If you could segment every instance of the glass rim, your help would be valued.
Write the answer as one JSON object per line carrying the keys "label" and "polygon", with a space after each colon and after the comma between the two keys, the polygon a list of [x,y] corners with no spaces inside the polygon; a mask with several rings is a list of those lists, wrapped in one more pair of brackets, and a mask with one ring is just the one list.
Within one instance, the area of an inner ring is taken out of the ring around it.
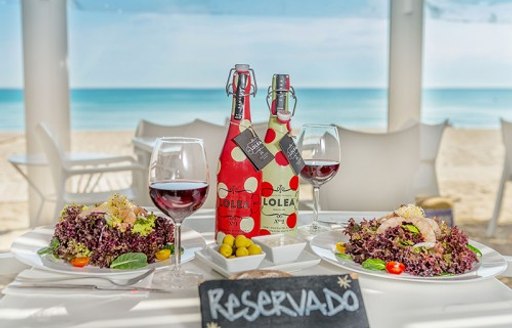
{"label": "glass rim", "polygon": [[158,137],[157,140],[157,142],[171,142],[190,143],[199,143],[204,144],[204,140],[200,138],[184,137]]}

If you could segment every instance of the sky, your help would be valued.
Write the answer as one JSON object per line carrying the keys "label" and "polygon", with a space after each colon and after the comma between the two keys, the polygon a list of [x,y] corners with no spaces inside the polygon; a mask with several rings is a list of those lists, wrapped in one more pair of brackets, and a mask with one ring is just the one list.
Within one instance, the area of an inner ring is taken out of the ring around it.
{"label": "sky", "polygon": [[[225,1],[113,0],[70,0],[68,11],[69,67],[71,87],[223,87],[228,71],[235,63],[250,63],[255,70],[257,78],[270,77],[273,73],[284,72],[291,74],[295,87],[387,87],[389,12],[386,0],[356,0],[312,2],[297,0]],[[438,0],[429,0],[430,9],[425,20],[423,83],[424,87],[512,87],[512,18],[512,5],[506,1],[499,5],[499,15],[480,9],[469,12],[470,19],[453,19],[453,8],[437,10]],[[21,20],[19,0],[0,0],[0,87],[22,88]],[[271,81],[259,80],[260,85],[267,85]]]}

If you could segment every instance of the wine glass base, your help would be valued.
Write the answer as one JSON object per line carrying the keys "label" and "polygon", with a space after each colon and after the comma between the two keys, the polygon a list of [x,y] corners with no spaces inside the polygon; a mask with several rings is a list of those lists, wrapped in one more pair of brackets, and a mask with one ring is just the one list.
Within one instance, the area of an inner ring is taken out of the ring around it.
{"label": "wine glass base", "polygon": [[297,228],[299,234],[308,239],[313,237],[320,233],[332,230],[326,226],[321,225],[317,224],[309,224],[307,225],[301,226]]}
{"label": "wine glass base", "polygon": [[162,289],[174,289],[195,288],[204,281],[203,274],[180,270],[175,270],[169,271],[163,270],[156,273],[153,279],[153,284]]}

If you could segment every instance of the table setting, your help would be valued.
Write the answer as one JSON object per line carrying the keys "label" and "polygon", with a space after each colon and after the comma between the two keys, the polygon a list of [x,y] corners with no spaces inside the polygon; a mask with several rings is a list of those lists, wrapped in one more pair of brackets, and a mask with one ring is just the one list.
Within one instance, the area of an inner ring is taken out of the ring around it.
{"label": "table setting", "polygon": [[[228,134],[219,161],[216,186],[210,186],[210,173],[203,140],[198,138],[170,137],[157,138],[152,148],[148,166],[148,194],[156,208],[140,206],[118,193],[97,204],[70,204],[63,208],[55,225],[35,228],[17,238],[12,244],[9,256],[0,257],[0,277],[6,282],[0,300],[0,322],[2,327],[198,327],[266,326],[274,324],[290,328],[300,321],[304,325],[363,327],[452,327],[510,327],[512,323],[512,290],[495,278],[500,275],[511,275],[511,260],[490,247],[469,239],[465,233],[441,220],[427,217],[423,209],[413,204],[405,204],[386,212],[364,211],[359,212],[319,211],[319,189],[336,175],[340,167],[340,142],[336,126],[329,124],[305,125],[296,143],[290,136],[290,119],[295,111],[288,110],[287,96],[295,96],[287,74],[275,74],[268,96],[271,120],[263,143],[250,127],[249,98],[257,90],[254,72],[246,65],[237,65],[230,72],[225,92],[233,97],[233,108]],[[313,187],[313,210],[299,211],[299,176]],[[215,209],[202,209],[210,188],[215,188],[217,199]]]}
{"label": "table setting", "polygon": [[[45,267],[43,261],[33,267],[18,265],[19,272],[13,282],[3,290],[3,296],[0,300],[0,318],[3,327],[36,326],[68,326],[92,327],[96,325],[115,326],[112,322],[122,322],[128,326],[139,327],[145,319],[154,322],[155,326],[198,327],[201,321],[197,288],[168,289],[152,284],[153,273],[137,283],[124,287],[118,287],[106,282],[96,280],[103,275],[90,277],[89,273],[80,275]],[[427,327],[434,314],[439,326],[451,324],[455,327],[467,327],[468,317],[493,318],[477,327],[505,327],[509,319],[508,315],[512,300],[512,291],[491,275],[479,276],[474,280],[446,281],[421,281],[397,280],[396,276],[380,277],[372,272],[362,272],[359,279],[371,327]],[[185,254],[182,258],[184,268],[202,274],[205,280],[226,278],[224,274],[218,272],[215,267],[199,258],[206,246],[215,244],[212,233],[198,234],[193,228],[203,229],[213,218],[212,210],[199,210],[196,216],[192,216],[184,221],[183,245],[186,250],[191,245],[203,244],[190,260]],[[333,230],[311,241],[306,248],[319,263],[296,270],[292,268],[278,268],[295,276],[338,275],[349,271],[331,258],[332,250],[326,255],[316,249],[329,244],[320,241],[337,231]],[[320,219],[343,224],[353,217],[361,219],[369,216],[365,213],[320,212]],[[97,311],[108,308],[108,313],[91,318],[82,312],[76,316],[76,308],[80,306]],[[37,248],[42,244],[34,243],[31,238],[22,237],[14,245],[14,252],[23,245],[32,244]],[[128,274],[106,275],[121,283],[140,274],[132,272]],[[73,281],[62,280],[51,287],[46,278],[78,278]],[[298,216],[300,224],[310,223],[313,212]],[[28,249],[24,248],[25,256],[1,261],[6,264],[27,259]],[[155,313],[155,311],[139,312],[138,309],[153,305],[165,313]],[[386,318],[390,311],[397,314],[392,323]],[[188,243],[187,230],[195,243]],[[155,270],[168,270],[168,267],[162,266]],[[408,311],[398,311],[403,307],[407,307]],[[149,272],[146,268],[142,273]]]}
{"label": "table setting", "polygon": [[[60,289],[59,294],[65,293],[73,295],[81,291],[93,296],[110,296],[114,294],[133,296],[147,295],[148,291],[164,291],[164,289],[151,288],[154,271],[167,269],[172,265],[171,261],[154,263],[146,268],[129,270],[119,270],[87,266],[83,268],[77,268],[51,257],[41,256],[37,252],[50,243],[53,235],[54,227],[41,227],[26,233],[16,240],[11,247],[11,252],[16,259],[31,268],[21,271],[17,276],[15,281],[6,288],[3,292],[7,294],[14,294],[19,293],[27,295],[33,295],[33,289],[44,291],[44,289]],[[201,234],[189,228],[185,228],[182,235],[184,250],[181,260],[185,263],[194,260],[195,252],[205,247],[205,240]]]}

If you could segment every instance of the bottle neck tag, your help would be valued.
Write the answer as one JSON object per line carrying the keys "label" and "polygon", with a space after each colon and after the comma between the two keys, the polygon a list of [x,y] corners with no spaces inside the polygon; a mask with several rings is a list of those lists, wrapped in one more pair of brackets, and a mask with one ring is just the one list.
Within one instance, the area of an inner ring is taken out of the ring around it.
{"label": "bottle neck tag", "polygon": [[240,148],[257,170],[261,170],[274,159],[274,155],[266,148],[263,142],[257,135],[251,127],[249,127],[239,134],[233,140]]}
{"label": "bottle neck tag", "polygon": [[238,121],[239,121],[243,118],[245,110],[245,90],[247,87],[247,76],[244,74],[238,74],[238,80],[236,86],[236,93],[234,94],[234,98],[233,107],[234,105],[233,114],[233,118]]}
{"label": "bottle neck tag", "polygon": [[297,176],[301,172],[305,165],[305,163],[293,139],[289,134],[285,134],[281,140],[279,141],[279,145],[285,156],[292,167],[292,168]]}

